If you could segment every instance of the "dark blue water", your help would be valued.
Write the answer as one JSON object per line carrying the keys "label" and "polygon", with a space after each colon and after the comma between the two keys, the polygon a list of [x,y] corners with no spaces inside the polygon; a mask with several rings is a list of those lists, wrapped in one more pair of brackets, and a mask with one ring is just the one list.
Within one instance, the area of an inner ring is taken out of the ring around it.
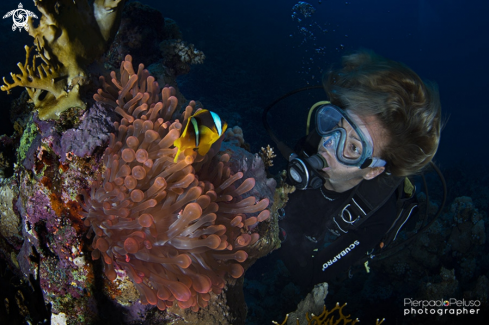
{"label": "dark blue water", "polygon": [[[189,99],[201,100],[204,106],[217,112],[232,126],[239,125],[244,129],[244,135],[254,153],[271,142],[261,124],[261,110],[275,99],[294,89],[320,83],[322,73],[340,60],[341,56],[361,48],[371,49],[383,56],[405,63],[423,78],[438,83],[443,111],[446,122],[435,161],[444,168],[461,170],[486,165],[489,155],[487,150],[489,106],[485,97],[489,90],[489,21],[487,17],[489,1],[383,0],[356,0],[350,1],[328,0],[308,2],[317,10],[309,19],[299,15],[300,21],[292,18],[292,7],[299,1],[285,0],[276,1],[264,0],[230,1],[218,0],[177,0],[173,1],[145,0],[141,1],[161,11],[164,16],[175,20],[183,33],[183,39],[205,53],[206,59],[203,65],[195,65],[189,74],[177,78],[181,92]],[[305,118],[308,108],[317,101],[325,98],[324,93],[320,90],[300,94],[289,98],[274,109],[270,116],[270,122],[277,135],[292,145],[305,132]],[[23,44],[32,44],[32,38],[24,31],[11,31],[11,18],[0,20],[0,76],[7,76],[12,71],[17,72],[16,63],[25,59]],[[0,134],[11,134],[13,129],[7,118],[10,102],[18,93],[9,96],[0,91],[0,106],[5,117],[1,119]],[[2,15],[18,6],[18,1],[0,2]],[[476,168],[472,180],[464,172],[463,187],[479,178]],[[24,8],[37,12],[31,1],[25,1]],[[473,197],[472,191],[464,194]]]}

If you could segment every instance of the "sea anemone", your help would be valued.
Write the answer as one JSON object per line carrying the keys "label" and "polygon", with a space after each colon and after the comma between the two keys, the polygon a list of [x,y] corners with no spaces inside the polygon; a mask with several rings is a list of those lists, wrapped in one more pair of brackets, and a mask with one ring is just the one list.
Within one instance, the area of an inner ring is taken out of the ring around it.
{"label": "sea anemone", "polygon": [[109,144],[104,153],[104,171],[101,179],[92,184],[90,193],[84,191],[82,203],[84,222],[95,234],[92,244],[92,259],[103,258],[105,275],[110,280],[117,279],[116,269],[124,270],[140,293],[142,303],[156,305],[161,311],[177,302],[180,308],[190,308],[195,311],[206,306],[210,298],[209,292],[220,293],[226,282],[226,275],[239,279],[244,273],[242,263],[248,258],[247,247],[254,244],[260,236],[252,231],[253,226],[269,217],[268,198],[259,200],[251,196],[244,198],[256,183],[252,177],[241,182],[242,172],[231,173],[228,154],[216,155],[214,149],[204,156],[200,156],[193,150],[187,150],[174,161],[177,150],[172,143],[179,138],[182,126],[195,109],[195,103],[191,102],[179,119],[171,120],[178,104],[173,87],[165,87],[160,91],[159,85],[141,63],[136,74],[133,69],[131,56],[122,61],[119,79],[112,71],[112,86],[102,78],[103,88],[93,97],[96,101],[111,105],[122,118],[121,123],[115,123],[117,134],[111,134]]}

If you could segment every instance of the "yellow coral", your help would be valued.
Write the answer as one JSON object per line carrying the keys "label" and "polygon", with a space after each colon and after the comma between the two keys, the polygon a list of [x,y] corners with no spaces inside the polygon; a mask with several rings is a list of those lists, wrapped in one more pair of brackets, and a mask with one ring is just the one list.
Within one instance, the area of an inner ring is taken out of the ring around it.
{"label": "yellow coral", "polygon": [[[344,315],[342,310],[348,303],[344,303],[341,307],[338,302],[333,309],[329,310],[324,306],[323,312],[319,315],[311,314],[311,318],[306,312],[306,318],[308,322],[308,325],[345,325],[349,324],[353,325],[359,322],[358,318],[353,320],[350,315]],[[280,324],[278,322],[272,321],[273,324],[280,325],[287,325],[288,315],[287,313],[285,320]],[[380,320],[378,318],[376,321],[376,325],[379,325],[383,323],[385,319]],[[337,316],[333,313],[336,311],[339,312]],[[299,320],[297,320],[297,325],[300,325]]]}
{"label": "yellow coral", "polygon": [[287,203],[289,199],[288,197],[290,193],[291,194],[294,193],[296,189],[294,185],[290,185],[286,182],[287,174],[287,173],[284,169],[280,174],[281,179],[280,184],[276,189],[275,196],[277,196],[277,200],[278,199],[283,202],[283,204]]}
{"label": "yellow coral", "polygon": [[[39,114],[39,119],[58,119],[60,114],[67,109],[73,107],[85,108],[85,104],[80,98],[79,93],[80,87],[87,83],[85,67],[103,53],[117,31],[123,6],[125,0],[110,1],[106,0],[96,0],[92,9],[87,0],[38,0],[33,1],[42,15],[39,25],[35,27],[30,16],[27,23],[29,33],[34,39],[36,54],[31,55],[34,47],[25,46],[26,52],[25,64],[18,63],[21,74],[11,74],[14,82],[10,83],[3,79],[5,85],[1,86],[1,90],[9,92],[13,88],[17,86],[25,87]],[[32,63],[28,64],[32,55]]]}
{"label": "yellow coral", "polygon": [[[84,102],[79,99],[79,84],[74,85],[71,89],[67,85],[67,79],[63,76],[64,72],[59,65],[53,63],[44,55],[37,49],[39,53],[32,57],[32,64],[29,66],[29,61],[33,47],[25,46],[26,54],[25,64],[18,63],[21,74],[11,74],[13,82],[9,83],[3,78],[5,85],[1,85],[1,90],[7,91],[9,94],[11,89],[17,86],[26,87],[30,100],[38,110],[40,119],[57,119],[60,113],[71,107],[76,107],[85,108]],[[36,68],[36,58],[40,58],[43,62]],[[46,92],[45,96],[41,96]]]}
{"label": "yellow coral", "polygon": [[263,161],[266,168],[273,166],[273,158],[277,157],[270,145],[266,145],[268,146],[265,148],[262,147],[260,152],[259,154]]}

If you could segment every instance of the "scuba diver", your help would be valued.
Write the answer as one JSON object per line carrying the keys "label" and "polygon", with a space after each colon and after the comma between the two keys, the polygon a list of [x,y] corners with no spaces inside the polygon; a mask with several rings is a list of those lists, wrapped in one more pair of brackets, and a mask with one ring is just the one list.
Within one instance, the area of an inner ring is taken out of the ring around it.
{"label": "scuba diver", "polygon": [[387,244],[395,240],[402,226],[406,223],[416,207],[414,187],[406,176],[418,174],[431,162],[438,148],[441,126],[441,109],[437,86],[424,83],[417,74],[403,64],[383,58],[370,51],[363,50],[343,57],[341,69],[332,71],[323,78],[323,84],[330,101],[316,103],[311,109],[308,117],[314,116],[315,125],[314,130],[300,140],[294,152],[289,152],[288,182],[296,187],[296,191],[289,195],[289,200],[279,212],[279,225],[282,244],[276,253],[289,270],[294,281],[302,287],[311,287],[315,284],[332,280],[338,275],[346,274],[351,266],[367,261]]}

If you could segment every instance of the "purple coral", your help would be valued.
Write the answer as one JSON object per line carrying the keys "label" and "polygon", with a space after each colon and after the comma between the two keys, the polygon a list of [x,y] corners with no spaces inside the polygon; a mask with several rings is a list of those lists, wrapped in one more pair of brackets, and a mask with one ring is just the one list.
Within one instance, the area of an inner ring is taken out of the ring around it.
{"label": "purple coral", "polygon": [[88,156],[92,154],[96,147],[103,146],[109,141],[110,133],[115,131],[113,124],[118,119],[112,108],[108,108],[103,104],[97,102],[88,110],[78,128],[70,129],[65,132],[61,138],[61,162],[65,161],[69,152],[79,157]]}

